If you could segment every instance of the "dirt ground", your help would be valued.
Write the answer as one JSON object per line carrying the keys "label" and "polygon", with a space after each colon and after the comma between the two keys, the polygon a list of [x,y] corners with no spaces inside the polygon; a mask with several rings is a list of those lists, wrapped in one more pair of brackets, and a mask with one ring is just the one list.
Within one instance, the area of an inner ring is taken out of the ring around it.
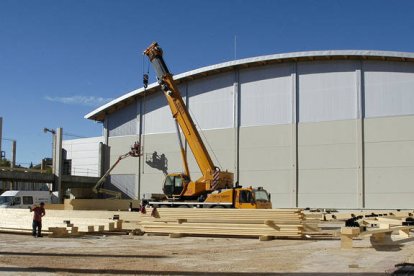
{"label": "dirt ground", "polygon": [[76,274],[95,275],[120,275],[125,274],[140,275],[268,275],[288,273],[314,275],[338,273],[342,274],[367,273],[385,274],[392,273],[398,263],[414,263],[414,239],[394,247],[373,248],[367,239],[355,241],[353,249],[340,249],[340,240],[276,240],[261,242],[256,239],[214,238],[195,237],[171,238],[164,236],[140,236],[114,235],[86,236],[74,238],[34,238],[28,235],[0,234],[0,274],[5,275],[72,275]]}

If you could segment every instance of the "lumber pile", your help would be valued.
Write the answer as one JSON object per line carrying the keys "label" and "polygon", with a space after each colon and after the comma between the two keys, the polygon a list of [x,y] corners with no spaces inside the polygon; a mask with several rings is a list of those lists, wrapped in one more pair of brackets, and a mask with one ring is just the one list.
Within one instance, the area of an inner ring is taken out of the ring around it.
{"label": "lumber pile", "polygon": [[[262,240],[267,240],[279,237],[290,238],[301,238],[308,235],[316,235],[321,234],[318,224],[320,219],[310,218],[306,219],[302,209],[272,209],[268,210],[244,209],[195,209],[173,208],[157,208],[154,213],[152,209],[147,209],[147,214],[142,214],[137,212],[103,211],[46,210],[46,215],[43,219],[43,232],[53,237],[65,237],[82,235],[88,233],[95,233],[119,231],[131,231],[141,233],[170,234],[172,238],[187,235],[227,236],[250,237],[258,237]],[[0,232],[31,233],[31,223],[33,214],[26,209],[0,209]]]}
{"label": "lumber pile", "polygon": [[[125,225],[121,218],[136,217],[137,213],[133,214],[128,212],[121,212],[126,215],[119,215],[120,212],[104,211],[76,211],[54,210],[46,210],[46,215],[42,221],[43,226],[41,231],[46,234],[50,234],[51,237],[56,237],[79,236],[77,235],[88,233],[121,231]],[[7,208],[5,209],[0,209],[0,232],[17,233],[31,233],[31,226],[33,215],[28,209],[11,209]],[[118,219],[113,219],[115,215]]]}
{"label": "lumber pile", "polygon": [[188,235],[226,236],[259,237],[261,241],[279,237],[290,238],[302,238],[305,234],[306,227],[316,230],[315,221],[308,221],[309,225],[304,226],[306,221],[302,209],[270,209],[266,210],[248,209],[193,209],[171,208],[159,208],[155,210],[148,209],[146,214],[141,215],[141,220],[139,223],[143,232],[147,233],[168,234],[172,237],[178,237]]}
{"label": "lumber pile", "polygon": [[392,245],[397,243],[392,239],[392,235],[398,235],[399,243],[403,239],[411,238],[411,230],[414,229],[414,221],[412,217],[402,218],[396,216],[390,217],[372,217],[361,219],[359,223],[362,227],[341,227],[341,248],[348,249],[353,248],[353,238],[362,238],[368,236],[370,237],[370,241],[373,246],[382,245]]}
{"label": "lumber pile", "polygon": [[403,218],[413,216],[414,210],[396,211],[398,210],[363,210],[365,211],[342,212],[335,212],[327,213],[321,212],[311,213],[307,213],[306,216],[311,216],[315,217],[320,216],[320,219],[324,221],[341,220],[345,220],[349,219],[353,217],[360,217],[368,219],[369,218],[380,217]]}

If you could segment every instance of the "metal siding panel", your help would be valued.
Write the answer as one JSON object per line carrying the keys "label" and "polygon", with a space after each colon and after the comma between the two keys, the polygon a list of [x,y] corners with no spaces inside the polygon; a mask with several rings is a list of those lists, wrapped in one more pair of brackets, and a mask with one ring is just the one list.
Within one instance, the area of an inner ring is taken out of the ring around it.
{"label": "metal siding panel", "polygon": [[72,159],[72,168],[71,175],[88,176],[98,176],[99,158],[99,143],[103,141],[103,137],[93,137],[91,138],[85,138],[81,139],[67,140],[63,141],[62,146],[67,152],[67,159]]}
{"label": "metal siding panel", "polygon": [[305,123],[299,124],[298,129],[298,198],[300,207],[320,207],[343,208],[354,208],[358,206],[357,179],[357,167],[358,165],[356,135],[356,120],[348,120],[344,121],[311,123]]}
{"label": "metal siding panel", "polygon": [[131,198],[135,199],[136,198],[135,191],[135,181],[136,175],[132,174],[120,174],[118,175],[111,175],[110,177],[110,181],[112,185],[124,193]]}
{"label": "metal siding panel", "polygon": [[136,103],[136,133],[134,134],[140,135],[141,121],[141,100],[137,100]]}
{"label": "metal siding panel", "polygon": [[357,96],[356,73],[355,71],[358,67],[358,63],[354,61],[319,61],[317,62],[302,62],[298,63],[299,84],[299,122],[314,122],[338,120],[353,119],[357,119]]}
{"label": "metal siding panel", "polygon": [[403,117],[390,117],[376,118],[366,119],[364,124],[365,128],[364,138],[366,143],[370,143],[390,141],[414,141],[414,127],[408,127],[414,125],[414,116],[405,116]]}
{"label": "metal siding panel", "polygon": [[[154,134],[169,133],[176,132],[176,127],[171,112],[170,108],[163,92],[160,90],[156,93],[142,98],[143,126],[143,134]],[[186,84],[181,84],[177,86],[182,96],[184,103],[186,102]]]}
{"label": "metal siding panel", "polygon": [[414,64],[401,62],[365,61],[363,66],[364,66],[365,93],[366,113],[366,118],[374,117],[408,115],[414,114]]}
{"label": "metal siding panel", "polygon": [[[124,154],[130,150],[130,147],[134,142],[139,140],[139,135],[132,135],[134,136],[115,137],[111,137],[108,144],[109,148],[109,152],[106,153],[109,154],[109,166],[115,163],[119,156]],[[116,174],[133,174],[137,172],[138,168],[138,158],[132,157],[123,160],[115,167],[111,173]]]}
{"label": "metal siding panel", "polygon": [[292,122],[292,71],[293,67],[292,64],[282,64],[250,69],[240,70],[241,100],[241,126],[273,125],[282,124],[288,124]]}
{"label": "metal siding panel", "polygon": [[[142,172],[146,174],[162,174],[162,169],[166,169],[168,173],[175,172],[179,172],[183,171],[183,169],[181,157],[181,153],[179,148],[177,134],[173,133],[167,134],[160,134],[146,135],[143,139],[145,143],[143,146],[144,154],[143,159]],[[158,157],[164,155],[166,162],[166,167],[163,168],[161,163],[153,163],[152,157],[153,159],[154,154]],[[161,185],[161,181],[160,183],[156,183],[156,185]]]}
{"label": "metal siding panel", "polygon": [[356,183],[357,177],[357,168],[353,169],[331,169],[309,170],[300,170],[299,177],[299,192],[298,197],[299,207],[306,208],[306,207],[321,208],[356,208],[358,205],[357,187]]}
{"label": "metal siding panel", "polygon": [[[217,166],[222,170],[227,170],[235,173],[236,162],[235,153],[236,149],[234,129],[216,129],[202,132],[202,137],[208,151],[212,159],[213,163]],[[200,170],[194,157],[189,147],[187,147],[187,156],[191,177],[194,180],[201,177]]]}
{"label": "metal siding panel", "polygon": [[240,158],[240,184],[243,186],[262,186],[272,194],[273,208],[294,207],[294,203],[291,200],[290,190],[292,178],[291,179],[292,167],[292,144],[291,133],[292,125],[273,125],[253,127],[245,127],[240,129],[240,142],[239,146]]}
{"label": "metal siding panel", "polygon": [[208,129],[233,128],[233,110],[234,106],[233,85],[235,80],[233,72],[209,77],[199,80],[192,81],[188,85],[189,105],[190,113],[198,127],[202,129]]}
{"label": "metal siding panel", "polygon": [[143,105],[143,121],[143,134],[147,134],[170,133],[176,131],[174,120],[172,117],[171,112],[164,94],[160,91],[161,92],[145,97]]}
{"label": "metal siding panel", "polygon": [[133,135],[137,133],[137,105],[135,101],[134,103],[122,108],[119,110],[109,115],[108,116],[108,122],[109,136],[111,137],[118,136]]}
{"label": "metal siding panel", "polygon": [[403,117],[373,118],[365,120],[365,145],[366,205],[367,208],[410,208],[414,191],[414,187],[412,183],[414,176],[414,132],[411,126],[414,122],[414,116]]}

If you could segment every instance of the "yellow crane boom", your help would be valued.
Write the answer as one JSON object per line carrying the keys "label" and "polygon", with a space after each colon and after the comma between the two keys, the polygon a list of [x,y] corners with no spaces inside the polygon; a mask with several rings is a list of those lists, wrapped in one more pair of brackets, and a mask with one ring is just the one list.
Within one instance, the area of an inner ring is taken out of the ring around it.
{"label": "yellow crane boom", "polygon": [[180,196],[189,197],[195,197],[210,191],[218,189],[231,188],[233,185],[233,173],[220,171],[214,164],[186,107],[184,103],[181,95],[163,59],[163,51],[155,41],[143,53],[147,55],[155,70],[157,75],[158,81],[165,95],[173,116],[180,128],[193,154],[203,176],[195,181],[185,181],[184,175],[184,187],[180,191]]}

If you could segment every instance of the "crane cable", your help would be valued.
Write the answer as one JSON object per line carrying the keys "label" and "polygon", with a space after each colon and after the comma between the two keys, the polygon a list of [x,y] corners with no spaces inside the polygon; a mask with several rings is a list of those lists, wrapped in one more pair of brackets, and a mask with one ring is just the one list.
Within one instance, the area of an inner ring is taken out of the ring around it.
{"label": "crane cable", "polygon": [[[147,87],[148,87],[149,75],[149,62],[148,64],[147,71],[145,71],[145,63],[146,57],[145,59],[145,54],[143,54],[142,57],[143,57],[142,62],[143,81],[143,85],[144,89],[145,92]],[[145,94],[144,95],[145,97]]]}
{"label": "crane cable", "polygon": [[[145,54],[142,54],[142,64],[143,84],[144,89],[143,94],[143,99],[142,104],[141,106],[143,110],[140,110],[142,118],[140,125],[142,138],[140,137],[142,140],[142,145],[143,149],[145,145],[145,129],[146,125],[145,121],[146,107],[146,90],[148,86],[149,78],[149,68],[150,66],[148,60],[147,63],[147,69],[145,72],[145,63],[146,59]],[[144,174],[144,170],[145,166],[143,166],[143,172]]]}
{"label": "crane cable", "polygon": [[187,107],[187,109],[191,114],[192,119],[195,121],[196,127],[196,129],[198,125],[198,127],[199,133],[203,136],[205,144],[207,145],[213,155],[215,160],[216,160],[219,165],[218,169],[222,168],[222,166],[219,159],[218,158],[215,152],[212,147],[208,141],[208,140],[203,130],[197,120],[195,115],[189,107]]}

